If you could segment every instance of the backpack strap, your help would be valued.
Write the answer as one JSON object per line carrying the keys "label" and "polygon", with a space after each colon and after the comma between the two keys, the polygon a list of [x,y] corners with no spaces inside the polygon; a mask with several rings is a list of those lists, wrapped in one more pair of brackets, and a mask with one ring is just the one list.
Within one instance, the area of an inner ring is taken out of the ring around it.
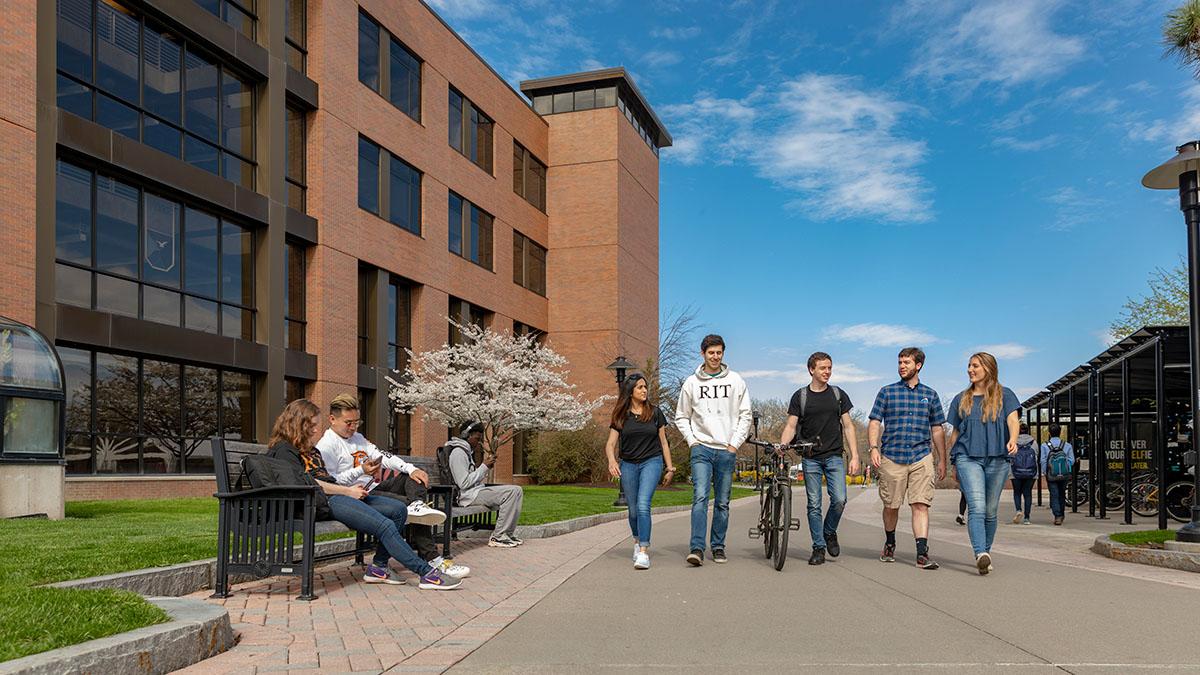
{"label": "backpack strap", "polygon": [[801,423],[805,416],[805,412],[807,400],[807,395],[810,387],[806,385],[805,387],[801,388],[800,393],[800,417]]}

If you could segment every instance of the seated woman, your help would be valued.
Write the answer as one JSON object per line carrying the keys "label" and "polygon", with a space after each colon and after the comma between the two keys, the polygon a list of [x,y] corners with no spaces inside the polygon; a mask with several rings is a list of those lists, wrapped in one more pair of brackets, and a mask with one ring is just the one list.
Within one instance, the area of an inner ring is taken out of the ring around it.
{"label": "seated woman", "polygon": [[289,462],[313,476],[328,497],[331,516],[351,529],[373,535],[379,543],[373,562],[367,567],[364,582],[403,585],[403,580],[394,577],[388,567],[389,558],[393,558],[419,576],[419,588],[423,590],[450,590],[460,586],[462,581],[444,574],[419,558],[400,535],[408,514],[404,502],[385,497],[369,495],[361,485],[339,486],[328,473],[321,455],[314,446],[322,434],[320,409],[308,399],[298,399],[288,404],[275,424],[270,437],[268,456]]}

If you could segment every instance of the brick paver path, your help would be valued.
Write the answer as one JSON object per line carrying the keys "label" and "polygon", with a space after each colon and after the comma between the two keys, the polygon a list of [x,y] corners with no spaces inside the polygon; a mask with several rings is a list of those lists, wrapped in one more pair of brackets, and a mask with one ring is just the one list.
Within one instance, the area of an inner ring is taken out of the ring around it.
{"label": "brick paver path", "polygon": [[[628,523],[623,519],[562,536],[527,540],[523,546],[511,549],[488,548],[485,539],[465,539],[454,544],[455,562],[471,566],[472,573],[457,591],[419,591],[415,576],[392,562],[393,569],[409,582],[403,586],[362,583],[362,568],[349,561],[318,568],[313,581],[319,599],[309,602],[295,600],[300,591],[298,578],[274,578],[235,586],[233,598],[212,601],[226,607],[239,642],[232,650],[178,672],[190,675],[210,674],[388,672],[441,672],[470,653],[600,555],[629,537]],[[689,515],[687,511],[656,517],[666,519]],[[205,590],[187,597],[207,599],[210,592]]]}

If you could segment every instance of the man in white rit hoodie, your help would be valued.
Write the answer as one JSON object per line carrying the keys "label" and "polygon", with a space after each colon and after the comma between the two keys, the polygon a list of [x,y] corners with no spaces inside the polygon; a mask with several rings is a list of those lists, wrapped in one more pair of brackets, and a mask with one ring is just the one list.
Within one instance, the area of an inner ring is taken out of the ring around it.
{"label": "man in white rit hoodie", "polygon": [[729,505],[736,452],[748,436],[752,417],[750,397],[743,379],[722,363],[725,345],[721,336],[710,334],[701,341],[701,349],[705,362],[685,381],[680,394],[676,412],[676,425],[689,445],[693,487],[690,551],[686,561],[693,566],[702,566],[708,527],[707,515],[710,484],[714,494],[713,517],[709,542],[713,561],[717,563],[728,562],[724,549],[729,517]]}

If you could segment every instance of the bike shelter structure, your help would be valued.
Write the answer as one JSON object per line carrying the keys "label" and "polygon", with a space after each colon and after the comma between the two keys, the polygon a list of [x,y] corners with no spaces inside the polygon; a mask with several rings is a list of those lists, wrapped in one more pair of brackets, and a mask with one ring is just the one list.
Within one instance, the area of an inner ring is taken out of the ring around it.
{"label": "bike shelter structure", "polygon": [[[1192,446],[1188,330],[1187,326],[1145,326],[1053,382],[1022,404],[1025,419],[1038,443],[1047,441],[1049,424],[1058,423],[1075,449],[1077,463],[1067,487],[1067,503],[1075,513],[1086,501],[1089,516],[1107,519],[1114,508],[1123,510],[1125,524],[1132,524],[1135,511],[1157,516],[1159,529],[1168,528],[1167,492],[1179,483],[1193,480],[1187,470],[1196,464]],[[1042,503],[1042,482],[1038,476],[1038,504]],[[1086,473],[1080,470],[1081,459],[1087,459]],[[1194,493],[1189,486],[1186,499],[1194,500]]]}

